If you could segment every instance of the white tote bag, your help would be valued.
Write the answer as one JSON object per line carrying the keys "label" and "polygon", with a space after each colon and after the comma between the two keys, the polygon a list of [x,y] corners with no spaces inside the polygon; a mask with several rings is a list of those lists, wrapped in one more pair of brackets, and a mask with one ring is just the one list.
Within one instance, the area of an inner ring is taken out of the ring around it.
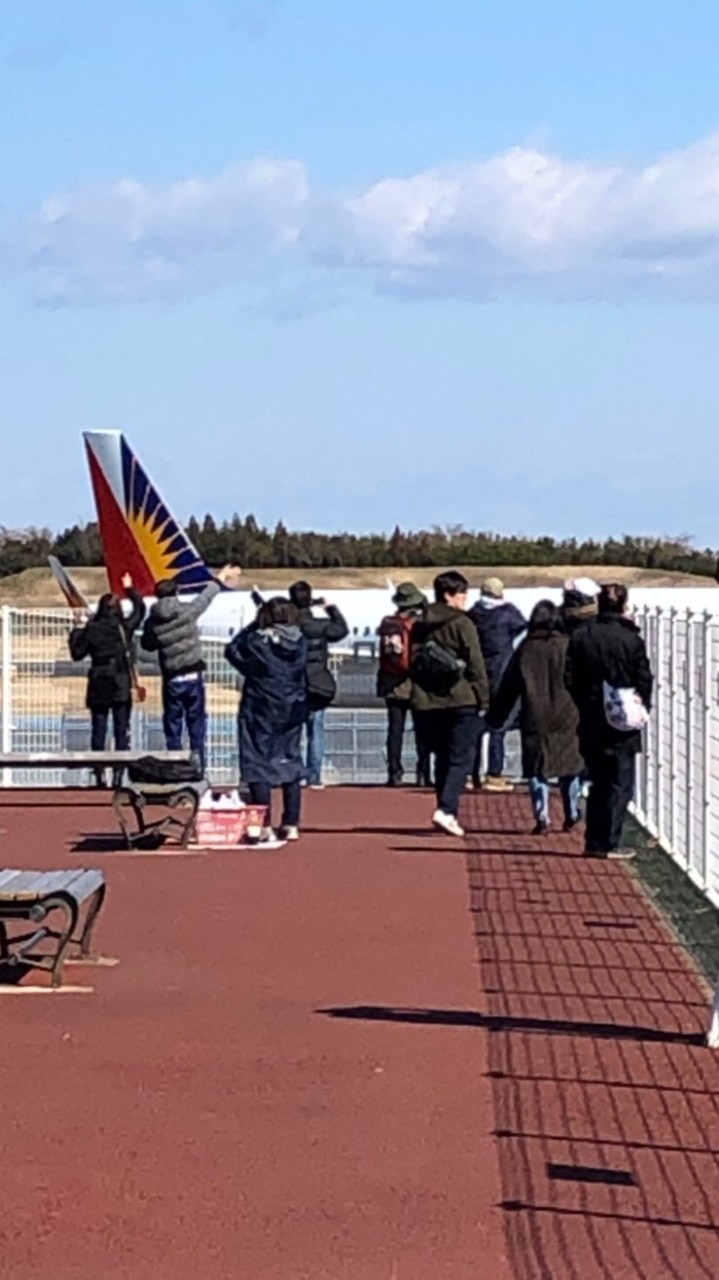
{"label": "white tote bag", "polygon": [[605,716],[608,724],[614,729],[623,732],[634,732],[642,730],[648,722],[649,714],[640,696],[634,688],[617,688],[604,681],[603,686],[603,699]]}

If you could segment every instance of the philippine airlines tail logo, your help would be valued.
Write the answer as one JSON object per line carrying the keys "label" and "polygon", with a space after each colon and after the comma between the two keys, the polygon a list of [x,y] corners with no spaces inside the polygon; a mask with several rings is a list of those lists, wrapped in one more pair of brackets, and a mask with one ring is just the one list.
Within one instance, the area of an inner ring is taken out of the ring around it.
{"label": "philippine airlines tail logo", "polygon": [[107,571],[111,590],[122,594],[121,580],[124,573],[131,573],[136,589],[144,596],[154,596],[155,583],[163,579],[175,579],[180,590],[190,593],[201,589],[214,577],[164,502],[122,434],[113,430],[84,433]]}

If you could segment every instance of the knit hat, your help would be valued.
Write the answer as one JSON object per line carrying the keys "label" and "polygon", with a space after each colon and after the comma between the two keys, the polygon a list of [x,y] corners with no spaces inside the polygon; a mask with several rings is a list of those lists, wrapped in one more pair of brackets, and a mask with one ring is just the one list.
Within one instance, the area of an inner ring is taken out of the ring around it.
{"label": "knit hat", "polygon": [[404,582],[398,586],[391,600],[395,606],[402,609],[414,609],[423,607],[427,603],[426,598],[413,582]]}
{"label": "knit hat", "polygon": [[504,583],[497,577],[490,577],[483,582],[481,586],[481,591],[482,595],[497,599],[502,599],[504,595]]}

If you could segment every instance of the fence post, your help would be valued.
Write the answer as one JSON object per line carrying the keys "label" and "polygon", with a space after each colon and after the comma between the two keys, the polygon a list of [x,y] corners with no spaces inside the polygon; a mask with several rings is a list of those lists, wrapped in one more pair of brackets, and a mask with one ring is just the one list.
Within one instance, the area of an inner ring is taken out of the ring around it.
{"label": "fence post", "polygon": [[[2,661],[2,683],[1,687],[2,705],[2,732],[0,736],[0,744],[3,754],[9,754],[12,749],[12,725],[13,719],[12,696],[12,651],[11,610],[9,606],[2,606],[0,627],[1,631]],[[2,787],[9,787],[12,782],[12,770],[5,768],[2,772]]]}
{"label": "fence post", "polygon": [[671,694],[669,707],[670,715],[670,783],[669,800],[670,844],[672,852],[676,855],[677,851],[676,840],[676,817],[677,737],[676,733],[677,723],[676,711],[678,690],[677,686],[676,637],[677,610],[671,607],[669,614],[670,624],[670,674],[669,679]]}
{"label": "fence post", "polygon": [[685,831],[685,853],[686,867],[689,872],[692,868],[694,795],[696,791],[694,772],[695,758],[693,736],[693,707],[695,696],[695,656],[693,612],[688,609],[686,617],[686,661],[685,665],[686,693],[686,747],[685,766],[686,788]]}
{"label": "fence post", "polygon": [[658,606],[656,614],[655,650],[652,656],[655,676],[655,695],[653,700],[655,733],[655,830],[660,843],[665,843],[665,837],[663,817],[664,806],[663,801],[664,772],[663,753],[663,731],[664,725],[663,702],[664,681],[663,676],[664,651],[663,638],[663,610]]}
{"label": "fence post", "polygon": [[711,782],[712,778],[711,757],[712,673],[711,669],[712,651],[711,634],[712,616],[707,610],[704,614],[703,639],[703,720],[702,725],[703,735],[703,793],[702,838],[703,845],[702,858],[702,874],[703,888],[706,889],[709,881],[708,872],[708,862],[710,838],[711,804]]}

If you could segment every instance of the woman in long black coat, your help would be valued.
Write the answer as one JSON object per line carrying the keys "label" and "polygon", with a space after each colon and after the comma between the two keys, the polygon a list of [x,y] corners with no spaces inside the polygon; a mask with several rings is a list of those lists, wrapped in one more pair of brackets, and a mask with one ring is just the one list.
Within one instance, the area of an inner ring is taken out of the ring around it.
{"label": "woman in long black coat", "polygon": [[269,819],[263,835],[267,840],[273,835],[270,819],[272,788],[282,788],[283,810],[280,834],[285,839],[297,839],[299,835],[302,772],[301,733],[307,716],[306,641],[300,628],[298,610],[287,599],[276,597],[261,606],[256,621],[235,636],[226,649],[226,659],[244,678],[238,725],[241,779],[248,785],[253,803],[267,808]]}
{"label": "woman in long black coat", "polygon": [[578,823],[583,761],[579,750],[577,709],[565,683],[565,669],[568,638],[563,632],[560,612],[551,601],[542,601],[536,605],[530,618],[527,636],[515,652],[492,702],[489,719],[492,724],[502,723],[519,698],[523,775],[528,779],[536,824],[533,834],[544,834],[549,828],[549,779],[558,778],[564,807],[564,830],[570,830]]}
{"label": "woman in long black coat", "polygon": [[[101,597],[95,614],[83,626],[75,625],[69,636],[70,653],[75,662],[90,657],[86,699],[86,705],[91,714],[91,750],[105,751],[109,718],[112,714],[114,747],[117,751],[129,749],[133,678],[131,651],[132,636],[143,621],[145,610],[143,599],[133,588],[131,578],[127,574],[122,583],[131,602],[131,612],[125,618],[119,597],[109,592]],[[97,786],[105,786],[104,770],[96,769],[94,773]],[[123,770],[115,770],[114,783],[119,784]]]}

